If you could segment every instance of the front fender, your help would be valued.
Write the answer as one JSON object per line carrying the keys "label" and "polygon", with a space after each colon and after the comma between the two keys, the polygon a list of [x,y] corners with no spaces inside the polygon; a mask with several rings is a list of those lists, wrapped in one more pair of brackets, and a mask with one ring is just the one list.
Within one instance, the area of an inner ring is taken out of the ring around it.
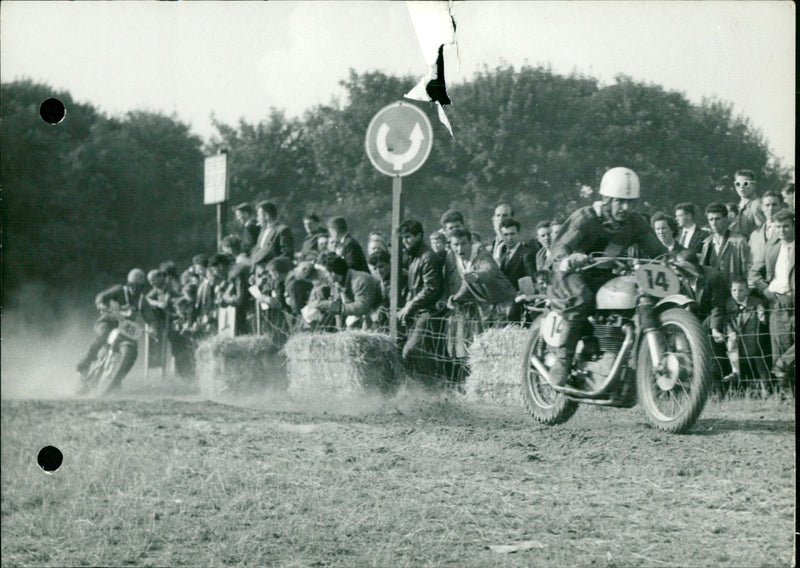
{"label": "front fender", "polygon": [[683,294],[675,294],[663,298],[656,303],[654,307],[659,312],[673,306],[682,308],[686,308],[698,303],[696,301]]}

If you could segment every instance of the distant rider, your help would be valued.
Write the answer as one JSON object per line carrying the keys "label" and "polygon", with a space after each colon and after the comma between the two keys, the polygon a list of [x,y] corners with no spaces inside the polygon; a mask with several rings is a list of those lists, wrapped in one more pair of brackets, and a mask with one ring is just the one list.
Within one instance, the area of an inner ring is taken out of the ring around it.
{"label": "distant rider", "polygon": [[617,167],[607,171],[602,178],[599,191],[602,200],[574,212],[561,228],[551,249],[551,258],[553,262],[552,278],[548,293],[552,308],[561,314],[565,321],[565,344],[557,349],[557,360],[549,371],[550,381],[556,385],[564,385],[570,374],[571,364],[584,323],[593,309],[596,291],[613,276],[608,269],[595,269],[584,272],[573,272],[588,261],[588,254],[601,252],[603,256],[615,257],[622,256],[631,245],[637,245],[641,254],[651,257],[655,257],[668,252],[659,241],[644,216],[632,211],[640,196],[640,184],[637,174],[628,168]]}
{"label": "distant rider", "polygon": [[[149,305],[144,300],[144,292],[148,284],[145,272],[138,268],[134,268],[129,273],[125,284],[113,286],[97,295],[95,299],[95,304],[101,315],[95,324],[94,329],[96,337],[90,346],[85,356],[77,366],[78,372],[85,376],[103,346],[106,342],[111,331],[118,326],[117,317],[111,313],[112,303],[118,306],[119,314],[133,320],[139,312],[149,312]],[[119,378],[124,377],[131,368],[126,369],[120,369]]]}

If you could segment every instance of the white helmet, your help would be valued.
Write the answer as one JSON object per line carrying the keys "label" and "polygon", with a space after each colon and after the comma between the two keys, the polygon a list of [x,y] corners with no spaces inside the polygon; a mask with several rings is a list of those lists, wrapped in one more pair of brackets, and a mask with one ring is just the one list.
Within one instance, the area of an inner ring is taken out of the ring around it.
{"label": "white helmet", "polygon": [[617,167],[609,170],[604,174],[600,185],[599,194],[606,197],[626,199],[636,199],[640,197],[640,184],[639,179],[636,173],[630,169],[623,167]]}

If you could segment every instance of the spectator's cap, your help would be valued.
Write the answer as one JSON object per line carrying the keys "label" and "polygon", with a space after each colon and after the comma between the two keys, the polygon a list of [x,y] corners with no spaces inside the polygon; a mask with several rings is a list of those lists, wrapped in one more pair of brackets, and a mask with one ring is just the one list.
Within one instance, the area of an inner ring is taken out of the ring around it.
{"label": "spectator's cap", "polygon": [[608,170],[603,176],[600,184],[599,195],[607,197],[625,199],[638,199],[640,196],[640,184],[638,176],[633,170],[623,167],[618,167]]}
{"label": "spectator's cap", "polygon": [[384,249],[379,249],[371,254],[368,260],[368,265],[375,266],[381,262],[387,263],[391,262],[391,257],[389,251]]}
{"label": "spectator's cap", "polygon": [[164,278],[165,276],[164,272],[159,269],[151,269],[147,274],[147,279],[152,285],[158,278]]}
{"label": "spectator's cap", "polygon": [[430,240],[435,241],[437,241],[446,242],[447,238],[443,230],[440,229],[435,231],[430,235]]}
{"label": "spectator's cap", "polygon": [[134,268],[129,271],[127,278],[127,284],[147,286],[147,277],[144,271],[138,268]]}
{"label": "spectator's cap", "polygon": [[292,267],[292,263],[287,257],[283,256],[279,256],[274,258],[270,260],[266,267],[269,270],[273,270],[279,274],[284,275],[288,274]]}
{"label": "spectator's cap", "polygon": [[168,260],[163,262],[159,265],[159,269],[167,276],[171,276],[177,279],[179,276],[175,262],[171,260]]}
{"label": "spectator's cap", "polygon": [[236,206],[234,210],[245,214],[249,216],[255,216],[255,209],[251,202],[244,202]]}
{"label": "spectator's cap", "polygon": [[231,257],[222,253],[214,254],[210,260],[209,265],[211,267],[227,267],[231,261]]}
{"label": "spectator's cap", "polygon": [[345,276],[348,270],[348,266],[345,260],[334,252],[325,252],[320,255],[319,259],[319,263],[325,267],[328,272],[341,276]]}

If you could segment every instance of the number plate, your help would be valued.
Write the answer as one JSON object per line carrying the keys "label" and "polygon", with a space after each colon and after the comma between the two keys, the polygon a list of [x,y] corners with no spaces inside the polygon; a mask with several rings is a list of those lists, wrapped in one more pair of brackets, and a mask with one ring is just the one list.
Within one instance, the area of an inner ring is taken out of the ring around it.
{"label": "number plate", "polygon": [[119,329],[120,333],[134,340],[138,340],[142,333],[142,328],[134,322],[130,320],[122,320],[119,324]]}
{"label": "number plate", "polygon": [[545,317],[541,327],[541,335],[545,342],[552,347],[560,347],[566,343],[567,329],[564,318],[556,312],[549,312]]}
{"label": "number plate", "polygon": [[679,293],[680,287],[678,278],[670,268],[660,263],[652,262],[647,264],[640,266],[636,273],[637,283],[640,289],[646,293],[656,297],[662,298]]}

